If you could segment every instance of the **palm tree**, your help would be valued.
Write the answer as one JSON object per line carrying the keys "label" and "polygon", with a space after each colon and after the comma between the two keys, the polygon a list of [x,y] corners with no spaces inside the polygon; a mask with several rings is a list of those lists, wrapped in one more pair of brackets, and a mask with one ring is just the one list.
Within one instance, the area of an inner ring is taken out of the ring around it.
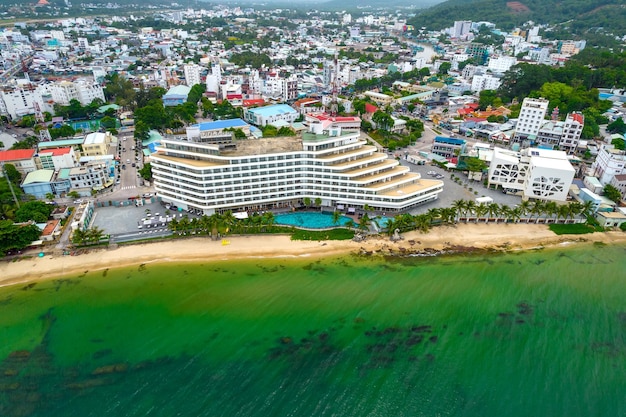
{"label": "palm tree", "polygon": [[585,201],[582,206],[582,210],[581,213],[584,217],[588,217],[592,214],[594,206],[594,203],[591,201]]}
{"label": "palm tree", "polygon": [[[477,205],[476,205],[474,209],[475,221],[475,223],[478,223],[480,217],[485,216],[488,212],[488,207],[485,203],[481,203]],[[487,218],[486,217],[485,222],[487,222]]]}
{"label": "palm tree", "polygon": [[[511,218],[511,208],[507,205],[501,204],[503,205],[499,206],[499,215],[504,218],[505,222],[508,222]],[[497,219],[496,222],[497,224]]]}
{"label": "palm tree", "polygon": [[84,230],[80,228],[77,229],[72,232],[72,243],[76,245],[80,246],[85,244],[87,240],[87,232]]}
{"label": "palm tree", "polygon": [[351,229],[355,228],[356,224],[355,224],[354,220],[350,219],[345,223],[346,227],[351,230]]}
{"label": "palm tree", "polygon": [[179,223],[177,219],[175,218],[168,223],[168,229],[173,232],[177,232],[178,230]]}
{"label": "palm tree", "polygon": [[465,200],[460,199],[453,202],[452,208],[454,208],[459,217],[463,216],[467,208],[467,205]]}
{"label": "palm tree", "polygon": [[320,197],[316,197],[314,201],[315,201],[315,206],[316,206],[321,209],[322,203],[322,199]]}
{"label": "palm tree", "polygon": [[189,232],[190,228],[190,221],[188,217],[189,216],[186,216],[179,220],[178,225],[179,233],[181,233],[185,235]]}
{"label": "palm tree", "polygon": [[[487,205],[487,213],[485,214],[488,214],[489,218],[495,218],[495,221],[497,224],[498,220],[497,216],[498,216],[500,212],[500,206],[496,203],[491,203]],[[487,220],[487,218],[485,222],[489,221]]]}
{"label": "palm tree", "polygon": [[311,199],[308,197],[304,197],[303,200],[304,205],[308,208],[311,204]]}
{"label": "palm tree", "polygon": [[425,233],[430,229],[431,223],[431,217],[426,214],[423,214],[415,216],[415,225],[417,229],[418,230],[423,233]]}
{"label": "palm tree", "polygon": [[275,217],[273,212],[269,211],[267,211],[262,215],[262,220],[263,224],[267,226],[267,230],[271,229],[275,221]]}
{"label": "palm tree", "polygon": [[45,198],[51,202],[54,200],[55,196],[53,193],[49,192],[47,194],[46,192]]}
{"label": "palm tree", "polygon": [[362,230],[368,230],[371,223],[371,221],[367,213],[365,213],[362,217],[359,222],[359,229]]}
{"label": "palm tree", "polygon": [[540,200],[534,200],[530,209],[531,214],[535,214],[537,216],[534,223],[538,223],[539,218],[542,213],[544,213],[545,208],[545,204]]}
{"label": "palm tree", "polygon": [[456,209],[453,207],[447,207],[449,208],[444,208],[440,209],[440,213],[442,222],[446,224],[450,224],[455,222],[456,218]]}
{"label": "palm tree", "polygon": [[430,219],[431,224],[437,224],[441,223],[441,209],[436,208],[432,208],[428,210],[426,214]]}
{"label": "palm tree", "polygon": [[332,214],[332,221],[334,225],[337,225],[339,222],[341,218],[341,212],[337,211],[334,211]]}
{"label": "palm tree", "polygon": [[555,201],[550,201],[545,204],[544,210],[547,216],[551,217],[558,212],[558,206]]}
{"label": "palm tree", "polygon": [[[469,213],[476,215],[477,206],[475,202],[473,200],[469,200],[465,203],[466,217],[466,224],[469,220]],[[476,218],[476,222],[478,221]]]}
{"label": "palm tree", "polygon": [[[530,202],[528,200],[524,200],[518,205],[519,211],[520,216],[523,217],[527,215],[530,212],[531,208]],[[529,218],[526,218],[526,223],[528,223]]]}
{"label": "palm tree", "polygon": [[226,228],[224,233],[228,233],[232,227],[236,224],[237,220],[234,216],[231,210],[228,211],[224,213],[223,213],[221,218],[223,223]]}

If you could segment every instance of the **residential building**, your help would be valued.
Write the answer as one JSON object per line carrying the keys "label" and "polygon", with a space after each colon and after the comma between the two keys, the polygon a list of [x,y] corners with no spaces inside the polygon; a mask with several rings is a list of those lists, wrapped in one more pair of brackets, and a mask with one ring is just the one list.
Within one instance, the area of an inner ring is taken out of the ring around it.
{"label": "residential building", "polygon": [[460,154],[465,152],[466,146],[466,141],[462,139],[450,138],[448,137],[436,136],[433,141],[431,152],[435,154],[443,157],[447,159],[451,159],[459,156]]}
{"label": "residential building", "polygon": [[187,100],[188,95],[191,89],[188,85],[178,85],[177,86],[171,87],[166,94],[162,96],[163,105],[166,107],[170,106],[174,106],[184,104]]}
{"label": "residential building", "polygon": [[614,145],[602,144],[594,161],[591,167],[591,175],[597,177],[603,185],[609,184],[615,175],[619,175],[626,174],[626,152],[616,149],[612,146]]}
{"label": "residential building", "polygon": [[288,105],[284,104],[277,104],[263,107],[249,108],[244,110],[244,120],[258,126],[265,126],[274,122],[281,120],[292,124],[299,116],[298,112]]}
{"label": "residential building", "polygon": [[507,71],[513,66],[517,64],[517,58],[509,56],[501,56],[497,57],[490,57],[488,63],[487,69],[494,73],[499,73],[501,74]]}
{"label": "residential building", "polygon": [[65,106],[69,105],[71,100],[78,100],[81,104],[83,106],[89,105],[95,98],[105,101],[104,92],[102,86],[96,83],[87,81],[84,78],[76,81],[63,81],[46,85],[45,88],[50,94],[55,103]]}
{"label": "residential building", "polygon": [[545,121],[545,116],[548,109],[549,101],[542,98],[525,98],[522,103],[516,127],[516,131],[514,137],[514,142],[521,142],[526,140],[535,141],[541,127]]}
{"label": "residential building", "polygon": [[606,212],[597,212],[595,217],[598,222],[601,226],[606,228],[611,227],[619,228],[623,223],[626,223],[626,214],[619,210],[618,211]]}
{"label": "residential building", "polygon": [[619,190],[621,196],[622,201],[626,201],[626,174],[617,174],[619,175],[614,175],[610,183],[612,186]]}
{"label": "residential building", "polygon": [[378,104],[384,106],[389,105],[394,101],[393,97],[386,94],[379,93],[371,91],[364,92],[365,96],[371,97],[371,100]]}
{"label": "residential building", "polygon": [[473,76],[472,81],[470,88],[472,92],[479,92],[485,90],[497,90],[500,86],[502,82],[501,78],[497,76],[490,74],[477,74]]}
{"label": "residential building", "polygon": [[97,190],[104,188],[110,180],[106,162],[102,162],[94,161],[83,166],[70,168],[69,177],[72,189],[78,191],[83,190],[84,195],[87,190],[86,196],[94,189]]}
{"label": "residential building", "polygon": [[435,200],[444,187],[441,181],[422,178],[386,155],[361,139],[359,132],[342,133],[341,128],[328,128],[319,122],[301,137],[271,138],[235,141],[234,145],[205,143],[165,139],[152,157],[152,170],[157,194],[164,201],[171,202],[184,209],[193,208],[208,214],[230,210],[257,210],[300,206],[304,198],[322,199],[322,205],[339,208],[361,208],[366,204],[376,209],[393,212],[405,210],[422,203]]}
{"label": "residential building", "polygon": [[99,156],[108,154],[108,150],[111,143],[114,139],[110,132],[103,133],[99,132],[95,132],[87,135],[84,140],[83,145],[83,156]]}
{"label": "residential building", "polygon": [[501,187],[505,192],[522,195],[523,200],[532,199],[555,201],[565,201],[570,187],[574,178],[575,170],[572,166],[565,152],[546,149],[530,148],[517,152],[495,147],[489,169],[488,176],[488,187]]}
{"label": "residential building", "polygon": [[453,38],[466,38],[470,34],[472,25],[472,21],[455,21],[450,36]]}
{"label": "residential building", "polygon": [[[23,150],[14,150],[0,151],[0,164],[11,164],[24,176],[30,172],[35,171],[37,168],[35,161],[35,149],[25,149]],[[2,170],[0,170],[0,174],[3,174]]]}
{"label": "residential building", "polygon": [[43,108],[43,101],[41,91],[36,85],[28,83],[23,85],[9,86],[2,87],[0,90],[0,114],[8,116],[12,120],[18,119],[25,115],[36,113],[36,107]]}
{"label": "residential building", "polygon": [[50,169],[41,169],[28,173],[22,182],[21,187],[25,194],[29,194],[39,199],[46,199],[48,194],[52,194],[58,197],[69,192],[71,185],[69,181],[58,176],[54,170]]}
{"label": "residential building", "polygon": [[353,116],[332,116],[326,113],[317,113],[315,114],[307,114],[305,117],[306,122],[310,125],[315,124],[323,125],[325,129],[332,129],[341,128],[342,132],[346,133],[349,132],[360,132],[361,118]]}
{"label": "residential building", "polygon": [[90,226],[93,218],[94,212],[94,206],[93,201],[89,200],[82,203],[76,208],[76,211],[72,217],[73,221],[71,224],[72,231],[79,230],[79,229],[83,231],[88,229]]}
{"label": "residential building", "polygon": [[201,73],[202,67],[196,64],[187,64],[183,66],[185,80],[185,84],[189,87],[192,87],[197,84],[201,84]]}
{"label": "residential building", "polygon": [[75,154],[73,148],[69,147],[63,147],[65,148],[48,149],[40,150],[35,157],[35,162],[38,169],[49,169],[58,170],[64,168],[71,168],[77,166],[78,159]]}
{"label": "residential building", "polygon": [[230,141],[233,136],[233,132],[228,130],[240,129],[248,136],[250,136],[250,125],[241,119],[230,119],[226,120],[221,120],[210,122],[205,122],[193,125],[187,127],[186,131],[187,137],[189,141],[204,142],[212,142],[219,141],[225,138]]}

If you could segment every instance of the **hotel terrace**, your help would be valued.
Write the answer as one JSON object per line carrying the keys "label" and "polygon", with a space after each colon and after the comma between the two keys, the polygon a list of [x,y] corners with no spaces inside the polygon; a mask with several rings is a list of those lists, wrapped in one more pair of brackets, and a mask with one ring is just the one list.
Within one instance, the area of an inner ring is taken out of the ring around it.
{"label": "hotel terrace", "polygon": [[164,139],[151,159],[156,192],[164,200],[185,209],[197,209],[208,215],[226,211],[250,211],[300,207],[305,199],[321,199],[323,206],[349,211],[360,209],[367,205],[376,210],[398,212],[435,199],[443,189],[443,181],[422,178],[375,148],[361,139],[359,132],[342,133],[341,128],[327,128],[315,123],[302,137],[289,137],[241,140],[218,138],[187,140]]}

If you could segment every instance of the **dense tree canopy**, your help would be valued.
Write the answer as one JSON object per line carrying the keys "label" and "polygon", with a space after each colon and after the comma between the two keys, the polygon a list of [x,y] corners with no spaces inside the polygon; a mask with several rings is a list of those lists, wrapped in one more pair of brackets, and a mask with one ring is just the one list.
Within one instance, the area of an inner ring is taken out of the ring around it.
{"label": "dense tree canopy", "polygon": [[15,220],[18,222],[26,222],[31,220],[37,223],[42,223],[47,221],[54,207],[41,201],[30,201],[25,203],[21,204],[20,208],[16,211],[15,216]]}
{"label": "dense tree canopy", "polygon": [[5,256],[8,251],[15,250],[20,250],[25,248],[38,239],[41,234],[41,232],[37,226],[33,225],[17,225],[9,220],[0,220],[0,256]]}

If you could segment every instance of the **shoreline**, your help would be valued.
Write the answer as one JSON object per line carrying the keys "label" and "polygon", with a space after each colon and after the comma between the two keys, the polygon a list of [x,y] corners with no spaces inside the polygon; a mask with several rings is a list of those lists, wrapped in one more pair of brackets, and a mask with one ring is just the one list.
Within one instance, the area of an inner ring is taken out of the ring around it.
{"label": "shoreline", "polygon": [[36,257],[0,263],[0,287],[4,287],[112,268],[121,268],[141,264],[224,261],[242,259],[315,258],[353,254],[376,256],[434,256],[458,253],[485,252],[512,252],[553,247],[566,243],[600,243],[611,244],[626,243],[626,232],[605,232],[581,235],[555,235],[546,225],[526,224],[478,224],[470,223],[435,227],[425,234],[415,231],[404,233],[401,241],[393,242],[386,236],[371,236],[362,242],[346,241],[291,241],[288,235],[256,235],[227,237],[228,244],[223,245],[221,240],[215,241],[207,237],[202,237],[126,245],[111,249],[106,248],[90,250],[86,253],[74,256],[54,256]]}

